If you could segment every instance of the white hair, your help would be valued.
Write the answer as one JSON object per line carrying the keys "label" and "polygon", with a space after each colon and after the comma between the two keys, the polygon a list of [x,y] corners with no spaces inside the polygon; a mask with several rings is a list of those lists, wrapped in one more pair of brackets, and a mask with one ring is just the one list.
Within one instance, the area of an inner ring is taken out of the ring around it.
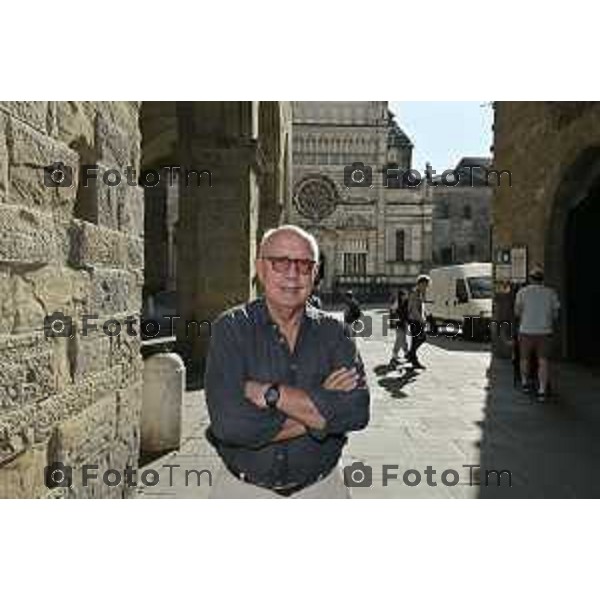
{"label": "white hair", "polygon": [[272,237],[281,233],[292,233],[303,239],[309,244],[313,258],[317,263],[319,260],[319,247],[316,238],[311,234],[305,230],[295,225],[286,224],[278,227],[267,230],[263,235],[259,248],[259,255],[267,244],[268,244]]}

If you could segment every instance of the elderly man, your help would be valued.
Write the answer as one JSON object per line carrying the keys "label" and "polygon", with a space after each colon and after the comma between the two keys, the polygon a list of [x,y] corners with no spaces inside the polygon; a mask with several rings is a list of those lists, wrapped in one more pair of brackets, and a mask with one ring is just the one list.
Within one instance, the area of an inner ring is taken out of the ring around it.
{"label": "elderly man", "polygon": [[285,225],[264,234],[256,263],[256,270],[265,296],[223,313],[213,326],[205,380],[205,390],[210,419],[207,435],[225,465],[216,479],[210,496],[215,498],[348,498],[348,492],[343,483],[338,464],[348,431],[364,429],[369,419],[369,392],[366,386],[364,367],[353,340],[341,322],[307,303],[318,270],[318,247],[312,235],[297,227]]}

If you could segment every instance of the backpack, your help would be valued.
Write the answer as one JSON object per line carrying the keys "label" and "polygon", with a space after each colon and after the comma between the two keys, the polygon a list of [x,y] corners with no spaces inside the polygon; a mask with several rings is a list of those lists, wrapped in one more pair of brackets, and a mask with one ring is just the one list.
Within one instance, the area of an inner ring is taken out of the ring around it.
{"label": "backpack", "polygon": [[345,319],[346,323],[352,323],[360,318],[362,314],[358,303],[354,298],[349,305],[345,313]]}
{"label": "backpack", "polygon": [[408,319],[408,298],[406,297],[401,301],[399,303],[398,298],[390,310],[389,317],[392,328],[402,328]]}

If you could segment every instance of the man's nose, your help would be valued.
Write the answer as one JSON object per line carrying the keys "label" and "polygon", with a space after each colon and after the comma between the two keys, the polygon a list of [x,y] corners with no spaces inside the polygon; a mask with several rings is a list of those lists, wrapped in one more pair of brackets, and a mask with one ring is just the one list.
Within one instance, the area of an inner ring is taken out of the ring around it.
{"label": "man's nose", "polygon": [[285,275],[297,277],[300,273],[300,268],[299,264],[295,261],[291,260],[289,264],[288,268]]}

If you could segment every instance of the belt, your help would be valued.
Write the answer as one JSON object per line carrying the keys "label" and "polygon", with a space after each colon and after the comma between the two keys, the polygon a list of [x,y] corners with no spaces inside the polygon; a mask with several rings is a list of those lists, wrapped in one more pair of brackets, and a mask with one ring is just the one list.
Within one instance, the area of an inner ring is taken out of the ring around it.
{"label": "belt", "polygon": [[291,483],[284,486],[273,486],[269,484],[259,482],[248,477],[246,473],[241,472],[234,468],[228,465],[226,465],[227,470],[238,479],[243,482],[265,488],[271,490],[279,495],[287,497],[292,495],[309,486],[323,478],[326,475],[321,473],[315,478],[302,483]]}

